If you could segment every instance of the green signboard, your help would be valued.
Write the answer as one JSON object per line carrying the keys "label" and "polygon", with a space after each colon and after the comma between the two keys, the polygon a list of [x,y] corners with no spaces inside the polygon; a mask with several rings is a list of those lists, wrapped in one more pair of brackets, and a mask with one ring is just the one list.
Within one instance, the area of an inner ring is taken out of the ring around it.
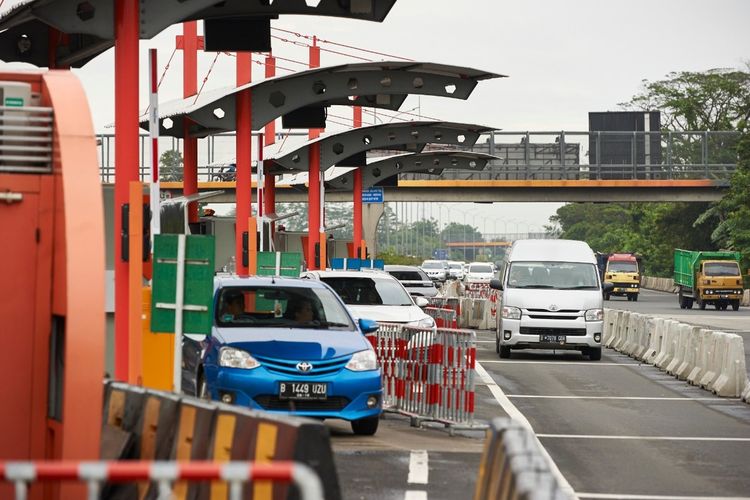
{"label": "green signboard", "polygon": [[20,97],[6,97],[4,101],[4,105],[8,107],[23,107],[24,105],[24,99]]}
{"label": "green signboard", "polygon": [[294,277],[298,278],[300,276],[302,261],[302,254],[293,252],[258,252],[257,257],[257,276],[273,276]]}
{"label": "green signboard", "polygon": [[[154,236],[153,279],[151,332],[175,333],[175,314],[182,309],[182,333],[210,334],[213,314],[213,282],[214,276],[215,242],[214,236],[194,235],[163,234]],[[184,268],[183,289],[183,300],[178,305],[177,286],[180,266]],[[184,238],[184,257],[182,266],[178,259],[178,252],[180,244],[180,238]]]}

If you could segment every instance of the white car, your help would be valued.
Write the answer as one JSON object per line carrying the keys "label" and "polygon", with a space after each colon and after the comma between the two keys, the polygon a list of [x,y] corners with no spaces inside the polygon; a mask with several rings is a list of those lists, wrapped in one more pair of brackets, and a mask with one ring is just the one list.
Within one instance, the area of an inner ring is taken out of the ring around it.
{"label": "white car", "polygon": [[464,278],[464,282],[468,284],[472,283],[489,284],[490,280],[495,278],[495,272],[493,263],[481,262],[473,262],[469,264],[469,268]]}
{"label": "white car", "polygon": [[441,260],[425,260],[420,267],[429,277],[431,279],[435,281],[445,282],[449,276],[449,269],[447,261]]}
{"label": "white car", "polygon": [[461,261],[448,261],[449,271],[449,277],[455,279],[459,280],[463,280],[465,274],[464,270],[465,262]]}
{"label": "white car", "polygon": [[380,322],[395,323],[422,328],[435,329],[435,321],[420,308],[428,305],[428,300],[423,297],[412,297],[397,279],[385,272],[349,271],[309,271],[302,274],[302,278],[319,280],[329,285],[341,298],[356,318],[367,318]]}

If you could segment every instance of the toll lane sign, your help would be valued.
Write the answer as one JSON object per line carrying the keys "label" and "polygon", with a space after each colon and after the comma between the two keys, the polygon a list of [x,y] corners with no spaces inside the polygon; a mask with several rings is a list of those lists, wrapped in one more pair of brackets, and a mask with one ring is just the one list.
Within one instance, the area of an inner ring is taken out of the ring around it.
{"label": "toll lane sign", "polygon": [[362,191],[362,203],[384,203],[384,192],[382,187],[372,187]]}

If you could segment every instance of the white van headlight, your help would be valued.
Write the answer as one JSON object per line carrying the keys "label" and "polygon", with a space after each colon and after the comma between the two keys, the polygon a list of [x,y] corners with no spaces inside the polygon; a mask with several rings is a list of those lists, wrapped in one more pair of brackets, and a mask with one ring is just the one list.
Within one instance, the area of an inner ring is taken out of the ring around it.
{"label": "white van headlight", "polygon": [[219,365],[225,367],[248,369],[253,369],[259,367],[260,363],[247,352],[242,350],[230,347],[221,347],[219,354]]}
{"label": "white van headlight", "polygon": [[603,319],[603,310],[601,309],[590,309],[586,311],[585,316],[585,320],[588,321],[602,321]]}
{"label": "white van headlight", "polygon": [[521,309],[515,307],[507,306],[502,307],[502,318],[507,319],[521,320]]}
{"label": "white van headlight", "polygon": [[345,367],[347,369],[354,371],[365,371],[376,370],[378,367],[377,357],[375,353],[372,349],[367,349],[369,350],[360,351],[354,354]]}

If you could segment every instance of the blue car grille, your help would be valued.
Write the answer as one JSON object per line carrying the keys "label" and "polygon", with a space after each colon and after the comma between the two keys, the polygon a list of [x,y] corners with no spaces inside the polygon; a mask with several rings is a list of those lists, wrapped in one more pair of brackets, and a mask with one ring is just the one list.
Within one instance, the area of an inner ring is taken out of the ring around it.
{"label": "blue car grille", "polygon": [[298,400],[294,401],[290,400],[281,400],[278,396],[270,395],[261,395],[254,398],[257,404],[266,410],[291,411],[339,411],[344,409],[349,403],[349,399],[345,397],[330,397],[325,400]]}
{"label": "blue car grille", "polygon": [[[292,360],[273,358],[254,355],[257,361],[261,363],[268,371],[284,375],[307,376],[322,376],[335,374],[342,370],[351,358],[350,355],[333,359],[312,361],[311,360]],[[313,368],[306,372],[298,371],[297,366],[302,361],[307,361]]]}

